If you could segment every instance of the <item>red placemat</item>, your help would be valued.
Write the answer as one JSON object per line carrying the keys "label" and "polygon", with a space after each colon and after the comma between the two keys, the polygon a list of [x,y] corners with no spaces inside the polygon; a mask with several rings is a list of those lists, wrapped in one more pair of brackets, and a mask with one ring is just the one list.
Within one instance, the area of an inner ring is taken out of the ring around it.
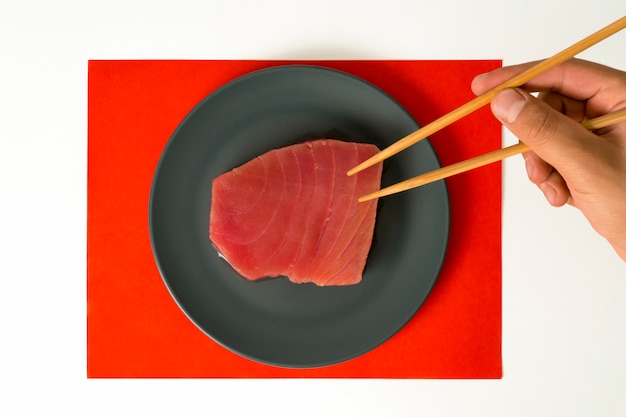
{"label": "red placemat", "polygon": [[[237,77],[255,70],[293,62],[241,60],[237,61],[89,61],[88,113],[87,355],[87,377],[360,377],[383,378],[500,378],[502,374],[501,345],[501,164],[495,164],[448,179],[451,210],[451,227],[448,251],[439,279],[427,300],[412,320],[388,341],[365,355],[337,365],[314,369],[286,369],[259,364],[236,355],[214,342],[190,322],[168,293],[153,259],[148,233],[148,204],[152,176],[163,148],[178,124],[197,103],[217,88]],[[422,126],[473,98],[469,87],[473,76],[500,67],[501,61],[296,61],[343,70],[375,84],[396,98]],[[501,128],[486,107],[430,137],[443,166],[501,147]]]}

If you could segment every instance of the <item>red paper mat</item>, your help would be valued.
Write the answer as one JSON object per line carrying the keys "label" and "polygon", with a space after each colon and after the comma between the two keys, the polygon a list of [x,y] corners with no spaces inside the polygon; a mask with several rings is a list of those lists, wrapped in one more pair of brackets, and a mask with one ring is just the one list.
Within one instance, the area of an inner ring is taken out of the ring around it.
{"label": "red paper mat", "polygon": [[[153,174],[163,148],[176,127],[192,108],[214,90],[237,77],[255,70],[293,62],[239,61],[89,61],[87,296],[87,373],[89,377],[360,377],[383,378],[500,378],[502,374],[501,345],[501,167],[499,163],[451,178],[448,182],[451,210],[451,229],[447,255],[439,278],[429,297],[412,320],[388,341],[365,355],[337,365],[314,369],[286,369],[260,364],[238,356],[214,342],[188,320],[170,295],[158,272],[151,251],[148,228],[148,201]],[[473,98],[469,85],[474,76],[501,66],[501,61],[298,61],[342,70],[371,82],[391,95],[412,114],[419,124],[424,125]],[[443,166],[501,147],[501,128],[486,107],[430,137]]]}

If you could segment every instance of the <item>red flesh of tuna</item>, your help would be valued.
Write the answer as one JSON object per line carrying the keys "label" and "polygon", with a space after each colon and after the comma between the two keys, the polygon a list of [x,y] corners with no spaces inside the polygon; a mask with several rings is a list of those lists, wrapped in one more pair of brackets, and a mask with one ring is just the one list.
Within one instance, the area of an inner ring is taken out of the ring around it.
{"label": "red flesh of tuna", "polygon": [[357,197],[380,189],[381,163],[354,176],[345,175],[348,170],[380,151],[376,146],[329,139],[321,139],[270,151],[214,179],[212,189],[212,201],[209,232],[211,241],[218,251],[240,275],[252,281],[265,277],[287,276],[294,283],[312,282],[320,286],[356,284],[360,282],[372,241],[376,214],[376,199],[358,204]]}

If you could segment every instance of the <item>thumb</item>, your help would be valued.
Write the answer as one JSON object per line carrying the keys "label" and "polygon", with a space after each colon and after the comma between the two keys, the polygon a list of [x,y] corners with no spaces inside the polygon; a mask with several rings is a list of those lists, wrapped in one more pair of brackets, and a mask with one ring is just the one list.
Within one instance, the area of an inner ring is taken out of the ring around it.
{"label": "thumb", "polygon": [[574,120],[557,111],[544,102],[532,96],[523,90],[513,89],[506,89],[499,93],[494,99],[491,104],[493,114],[521,141],[528,145],[537,155],[555,168],[565,177],[578,167],[588,165],[598,149],[599,142],[597,137]]}

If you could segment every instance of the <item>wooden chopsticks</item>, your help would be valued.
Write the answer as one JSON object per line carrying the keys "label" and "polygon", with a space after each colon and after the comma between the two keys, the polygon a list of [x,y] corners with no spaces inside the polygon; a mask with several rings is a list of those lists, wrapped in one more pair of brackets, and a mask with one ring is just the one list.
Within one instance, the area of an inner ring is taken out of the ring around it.
{"label": "wooden chopsticks", "polygon": [[499,85],[416,131],[404,137],[365,161],[348,171],[347,175],[352,175],[383,161],[471,113],[482,107],[491,101],[497,93],[504,89],[521,86],[532,79],[541,74],[572,58],[579,53],[612,35],[626,27],[626,15],[560,52]]}
{"label": "wooden chopsticks", "polygon": [[[362,202],[412,189],[439,180],[496,162],[508,157],[531,150],[525,143],[520,143],[497,150],[451,165],[420,175],[385,188],[373,193],[360,197],[357,201]],[[589,130],[596,130],[621,121],[626,121],[626,108],[593,119],[589,119],[581,122],[582,126]]]}

